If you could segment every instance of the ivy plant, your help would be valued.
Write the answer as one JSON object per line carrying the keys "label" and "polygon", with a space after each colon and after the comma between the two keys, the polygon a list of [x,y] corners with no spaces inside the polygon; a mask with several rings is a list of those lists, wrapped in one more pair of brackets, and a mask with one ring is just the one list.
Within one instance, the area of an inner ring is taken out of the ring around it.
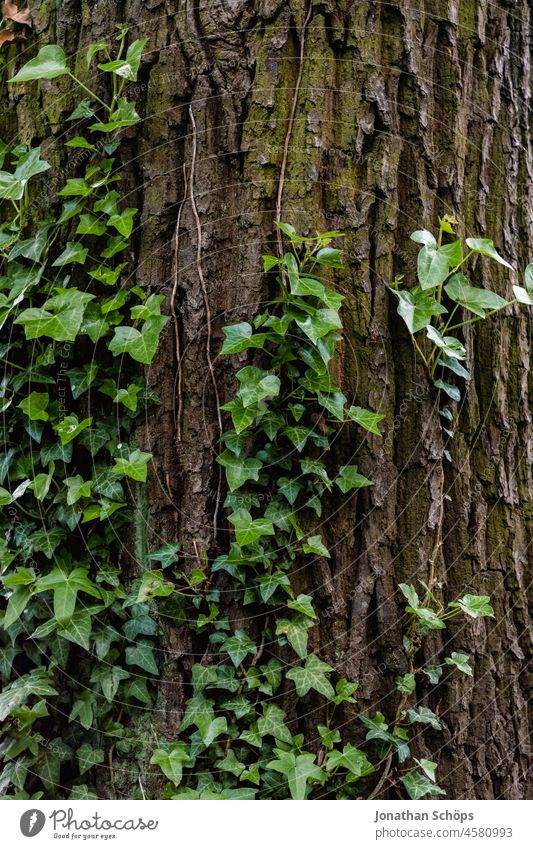
{"label": "ivy plant", "polygon": [[63,154],[82,149],[43,215],[39,198],[45,181],[60,180],[38,146],[0,144],[0,198],[3,213],[0,228],[0,323],[4,329],[1,355],[2,452],[0,456],[0,497],[3,507],[0,546],[0,576],[3,610],[0,614],[1,736],[0,789],[9,798],[95,798],[95,766],[106,760],[110,771],[106,793],[114,795],[113,750],[135,763],[142,743],[134,731],[134,720],[153,703],[151,680],[158,676],[154,639],[157,627],[142,596],[124,584],[120,569],[120,540],[131,524],[128,488],[143,485],[151,455],[134,442],[135,418],[158,401],[141,376],[142,364],[150,364],[168,318],[160,313],[163,297],[128,283],[129,257],[137,210],[125,204],[120,191],[120,148],[123,131],[140,121],[134,103],[126,97],[127,83],[136,80],[145,40],[128,42],[128,28],[120,25],[115,44],[90,44],[86,54],[87,78],[97,63],[104,77],[101,96],[75,77],[61,47],[45,46],[9,81],[13,90],[66,76],[81,88],[83,96],[65,122],[72,128]]}
{"label": "ivy plant", "polygon": [[[514,272],[513,266],[498,253],[492,240],[485,238],[458,238],[456,232],[457,221],[449,214],[440,219],[437,236],[425,229],[413,231],[410,238],[420,246],[417,261],[417,282],[408,288],[404,287],[403,276],[397,276],[389,287],[397,302],[397,310],[411,335],[417,354],[434,386],[447,401],[460,402],[461,390],[457,383],[457,378],[469,381],[471,376],[465,365],[467,353],[463,331],[465,327],[493,316],[514,304],[533,306],[533,264],[528,265],[523,276],[523,286],[513,285],[514,298],[509,301],[490,289],[473,285],[464,272],[474,257],[484,257]],[[446,402],[439,411],[447,424],[444,432],[452,438],[453,413]]]}
{"label": "ivy plant", "polygon": [[[310,637],[320,618],[310,586],[304,593],[300,583],[314,561],[335,556],[321,523],[336,492],[352,507],[358,492],[372,483],[353,463],[336,468],[330,448],[339,427],[360,427],[377,436],[383,416],[350,403],[333,378],[333,361],[343,325],[339,313],[344,297],[323,282],[324,276],[342,266],[342,253],[331,242],[342,235],[335,230],[306,239],[289,224],[278,224],[289,245],[283,257],[264,256],[264,270],[272,279],[274,295],[252,322],[243,321],[225,328],[222,356],[252,355],[253,363],[236,370],[237,392],[222,408],[229,417],[218,458],[226,477],[230,542],[228,551],[187,579],[179,569],[156,569],[144,575],[140,593],[157,598],[153,607],[166,616],[177,615],[208,642],[203,661],[192,666],[190,689],[177,741],[159,740],[151,760],[168,778],[165,795],[174,799],[372,798],[385,790],[398,797],[419,798],[444,794],[434,780],[437,764],[417,755],[419,734],[443,729],[438,717],[429,707],[430,693],[420,700],[415,693],[424,682],[435,687],[442,675],[455,669],[471,675],[468,655],[454,653],[429,665],[421,662],[423,639],[433,630],[443,630],[450,618],[462,615],[474,618],[493,615],[488,598],[468,595],[444,607],[427,587],[420,598],[413,586],[401,585],[406,598],[405,673],[396,679],[397,705],[392,717],[360,715],[355,707],[357,684],[338,675],[333,665],[310,648]],[[236,603],[249,616],[244,624],[233,625],[232,612]],[[307,714],[323,717],[313,729],[298,717]]]}

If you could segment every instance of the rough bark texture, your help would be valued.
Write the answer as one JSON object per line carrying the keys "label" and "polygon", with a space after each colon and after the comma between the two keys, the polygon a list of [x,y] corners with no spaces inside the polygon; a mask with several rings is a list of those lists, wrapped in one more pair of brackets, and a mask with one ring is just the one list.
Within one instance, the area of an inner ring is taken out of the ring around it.
{"label": "rough bark texture", "polygon": [[[365,707],[387,704],[395,675],[403,671],[398,582],[426,578],[439,515],[442,476],[446,493],[443,548],[438,570],[446,600],[466,591],[491,594],[497,618],[458,626],[447,634],[452,649],[471,653],[475,677],[456,676],[438,690],[438,709],[446,730],[424,754],[441,763],[440,780],[451,798],[523,798],[528,796],[528,720],[532,627],[527,605],[532,573],[528,551],[532,514],[529,315],[515,308],[485,327],[470,328],[466,335],[473,378],[462,406],[452,463],[440,464],[441,438],[435,402],[385,285],[397,273],[412,275],[415,253],[407,238],[416,225],[432,226],[443,211],[457,215],[463,232],[490,236],[509,259],[522,268],[532,255],[531,36],[529,0],[392,0],[386,3],[339,0],[314,4],[306,27],[306,0],[153,0],[121,2],[106,0],[49,0],[33,4],[37,38],[23,46],[33,55],[36,43],[60,43],[76,58],[82,75],[83,47],[110,35],[115,22],[131,23],[134,36],[151,39],[136,94],[144,125],[131,134],[125,165],[134,204],[143,212],[135,246],[137,283],[168,293],[169,311],[173,284],[182,363],[179,383],[175,333],[171,325],[149,377],[164,403],[146,425],[145,444],[156,456],[147,500],[138,503],[136,532],[128,553],[131,562],[162,540],[180,539],[189,559],[223,550],[228,538],[221,508],[217,533],[213,532],[219,470],[214,460],[217,432],[215,396],[206,358],[207,312],[199,275],[197,244],[211,313],[211,349],[221,402],[227,401],[233,382],[233,364],[217,362],[222,325],[252,317],[265,292],[259,256],[273,247],[276,201],[293,98],[296,104],[283,187],[282,218],[305,230],[340,228],[346,232],[347,268],[335,281],[347,298],[343,312],[346,336],[337,368],[344,391],[360,404],[386,413],[384,438],[341,432],[334,449],[343,463],[355,452],[359,466],[375,483],[347,505],[334,504],[322,533],[334,549],[334,561],[315,574],[302,576],[302,585],[313,588],[322,615],[312,645],[343,674],[360,682],[359,697]],[[1,119],[7,137],[46,139],[52,152],[72,103],[71,85],[60,80],[42,85],[38,104],[32,86],[9,96],[12,106]],[[167,631],[168,667],[154,720],[162,734],[175,738],[183,704],[183,683],[194,654],[205,650],[169,625]],[[509,294],[509,278],[479,261],[476,274],[502,294]],[[21,51],[18,45],[3,55],[14,61]],[[192,187],[201,227],[195,220]]]}

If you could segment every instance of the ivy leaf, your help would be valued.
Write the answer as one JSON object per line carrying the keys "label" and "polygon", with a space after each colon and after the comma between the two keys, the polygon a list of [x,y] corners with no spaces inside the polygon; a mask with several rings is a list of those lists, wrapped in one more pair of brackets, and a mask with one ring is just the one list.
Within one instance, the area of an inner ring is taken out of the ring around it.
{"label": "ivy leaf", "polygon": [[87,303],[95,297],[91,294],[81,292],[76,289],[60,290],[59,294],[45,301],[42,308],[29,308],[23,311],[14,322],[24,327],[26,339],[31,340],[43,336],[47,336],[57,341],[75,341],[80,329]]}
{"label": "ivy leaf", "polygon": [[422,706],[417,709],[409,709],[407,713],[409,721],[413,723],[427,724],[436,730],[442,730],[442,726],[433,712],[429,708]]}
{"label": "ivy leaf", "polygon": [[96,598],[101,599],[100,589],[88,578],[88,569],[84,567],[78,567],[68,572],[57,566],[48,574],[38,578],[35,588],[35,592],[53,591],[54,615],[57,621],[63,625],[67,624],[73,616],[76,605],[78,591],[83,591]]}
{"label": "ivy leaf", "polygon": [[328,558],[331,556],[329,550],[324,546],[321,535],[314,535],[307,538],[307,541],[303,545],[303,552],[309,554],[316,554]]}
{"label": "ivy leaf", "polygon": [[174,586],[171,582],[166,580],[161,570],[154,570],[143,573],[136,600],[138,602],[143,602],[155,597],[169,597],[174,591]]}
{"label": "ivy leaf", "polygon": [[112,354],[116,356],[121,353],[128,353],[134,360],[143,364],[151,364],[157,349],[161,332],[169,320],[169,316],[154,315],[145,321],[141,331],[134,327],[125,325],[116,327],[114,338],[109,342],[108,347]]}
{"label": "ivy leaf", "polygon": [[415,762],[419,765],[431,781],[435,781],[435,772],[437,767],[436,763],[423,758],[419,760],[415,758]]}
{"label": "ivy leaf", "polygon": [[187,744],[183,742],[178,742],[170,745],[168,751],[161,749],[156,749],[151,757],[150,764],[159,766],[164,774],[176,787],[181,784],[184,766],[190,766],[192,763],[188,750]]}
{"label": "ivy leaf", "polygon": [[442,390],[453,400],[457,402],[461,401],[461,396],[460,392],[458,388],[440,379],[434,381],[434,386],[438,389]]}
{"label": "ivy leaf", "polygon": [[395,741],[393,737],[388,730],[388,725],[385,721],[383,714],[378,711],[373,719],[363,715],[360,716],[361,723],[368,729],[365,740],[371,740],[375,739],[390,743]]}
{"label": "ivy leaf", "polygon": [[428,326],[426,330],[428,338],[438,347],[442,349],[447,356],[458,359],[462,359],[466,358],[466,350],[460,341],[450,336],[443,336],[433,326]]}
{"label": "ivy leaf", "polygon": [[104,63],[98,64],[98,68],[107,72],[111,72],[120,77],[135,82],[137,81],[137,75],[143,50],[147,42],[147,38],[135,41],[129,46],[124,60],[119,59]]}
{"label": "ivy leaf", "polygon": [[69,722],[73,722],[78,718],[80,724],[85,730],[89,730],[92,726],[93,722],[93,707],[91,699],[91,693],[86,689],[81,695],[81,697],[74,702],[69,718]]}
{"label": "ivy leaf", "polygon": [[456,267],[462,263],[463,259],[462,243],[460,239],[458,239],[444,245],[439,248],[440,253],[446,257],[450,267]]}
{"label": "ivy leaf", "polygon": [[88,251],[88,248],[84,247],[81,243],[71,242],[67,242],[67,246],[61,254],[52,264],[53,267],[61,267],[68,264],[75,263],[84,265]]}
{"label": "ivy leaf", "polygon": [[398,290],[391,288],[390,291],[398,300],[397,312],[403,319],[410,333],[414,334],[425,327],[429,325],[433,316],[445,314],[448,311],[433,297],[415,287],[413,290]]}
{"label": "ivy leaf", "polygon": [[290,744],[292,741],[292,735],[284,721],[286,714],[284,710],[273,704],[262,704],[263,716],[258,718],[257,722],[257,726],[259,733],[262,737],[269,735],[282,742]]}
{"label": "ivy leaf", "polygon": [[247,408],[268,397],[274,397],[279,394],[280,386],[280,380],[276,375],[269,374],[261,369],[251,366],[246,366],[239,371],[236,376],[240,384],[240,388],[238,394],[242,401],[244,408]]}
{"label": "ivy leaf", "polygon": [[146,482],[147,476],[147,467],[149,462],[154,456],[150,453],[141,451],[140,449],[136,449],[126,458],[115,458],[115,464],[112,468],[112,471],[127,476],[135,481]]}
{"label": "ivy leaf", "polygon": [[307,656],[308,630],[313,624],[312,620],[302,617],[295,617],[293,620],[281,619],[276,622],[276,635],[285,635],[285,637],[300,659],[304,660]]}
{"label": "ivy leaf", "polygon": [[414,674],[408,673],[402,676],[398,676],[395,680],[395,684],[399,692],[406,693],[411,693],[415,691],[416,687],[416,683]]}
{"label": "ivy leaf", "polygon": [[330,751],[326,758],[326,767],[329,772],[337,768],[345,769],[355,778],[361,778],[374,772],[374,768],[368,759],[364,752],[350,744],[346,744],[343,748],[342,752],[337,750]]}
{"label": "ivy leaf", "polygon": [[48,421],[50,415],[46,411],[50,400],[48,393],[33,392],[24,399],[18,406],[28,417],[31,420]]}
{"label": "ivy leaf", "polygon": [[407,600],[411,608],[415,610],[419,607],[420,601],[418,595],[416,591],[412,585],[408,585],[404,583],[400,583],[399,588],[402,593]]}
{"label": "ivy leaf", "polygon": [[443,288],[451,299],[465,308],[482,318],[486,316],[486,310],[500,309],[507,305],[507,301],[496,293],[489,290],[473,287],[469,283],[466,277],[461,272],[453,275]]}
{"label": "ivy leaf", "polygon": [[80,610],[75,612],[67,624],[58,630],[58,634],[69,641],[79,645],[87,651],[91,650],[90,649],[92,626],[92,621],[90,613],[84,610]]}
{"label": "ivy leaf", "polygon": [[105,759],[105,755],[103,749],[95,749],[88,743],[83,743],[79,748],[77,752],[77,757],[80,773],[81,776],[96,765],[103,763]]}
{"label": "ivy leaf", "polygon": [[372,481],[369,480],[364,476],[358,473],[356,465],[347,465],[340,468],[339,474],[335,480],[335,482],[344,494],[354,488],[360,488],[372,485]]}
{"label": "ivy leaf", "polygon": [[436,249],[437,245],[437,242],[434,236],[430,231],[424,229],[415,231],[410,235],[410,239],[416,243]]}
{"label": "ivy leaf", "polygon": [[291,668],[286,674],[287,679],[292,680],[295,685],[296,692],[299,697],[305,696],[312,688],[323,695],[328,699],[334,697],[335,693],[333,688],[326,675],[334,671],[332,667],[321,661],[316,655],[312,654],[307,657],[304,667]]}
{"label": "ivy leaf", "polygon": [[137,666],[149,673],[157,676],[159,672],[157,664],[154,658],[152,643],[140,640],[136,645],[126,647],[125,654],[126,662],[128,666]]}
{"label": "ivy leaf", "polygon": [[466,238],[466,243],[472,252],[486,256],[493,259],[500,264],[512,270],[513,270],[513,266],[500,256],[496,250],[492,240],[479,238]]}
{"label": "ivy leaf", "polygon": [[9,82],[12,83],[21,83],[34,80],[45,79],[50,80],[70,73],[65,54],[62,48],[56,45],[46,45],[40,49],[38,55],[33,59],[26,63]]}
{"label": "ivy leaf", "polygon": [[120,234],[126,238],[129,238],[133,229],[134,218],[139,209],[133,208],[127,208],[122,213],[118,213],[109,217],[107,225],[115,228]]}
{"label": "ivy leaf", "polygon": [[7,629],[18,620],[26,608],[28,603],[32,596],[32,588],[25,586],[16,586],[9,598],[8,604],[3,618],[1,622],[3,628]]}
{"label": "ivy leaf", "polygon": [[307,753],[297,755],[293,752],[288,752],[278,749],[273,749],[278,758],[267,763],[268,768],[272,769],[286,776],[291,796],[293,800],[302,800],[306,799],[308,789],[307,784],[308,780],[313,779],[321,783],[325,780],[325,773],[315,764],[315,755]]}
{"label": "ivy leaf", "polygon": [[248,636],[244,630],[240,629],[236,629],[233,635],[225,639],[221,645],[220,650],[227,653],[230,657],[236,669],[241,664],[248,654],[255,654],[257,650],[256,645]]}
{"label": "ivy leaf", "polygon": [[491,605],[489,596],[476,596],[467,594],[456,602],[451,602],[448,606],[451,608],[460,608],[465,613],[473,618],[477,618],[489,616],[494,617],[494,611]]}
{"label": "ivy leaf", "polygon": [[420,607],[412,608],[407,605],[406,611],[413,614],[428,628],[434,630],[441,630],[446,628],[445,624],[431,608]]}
{"label": "ivy leaf", "polygon": [[163,568],[173,565],[178,559],[178,555],[181,548],[180,543],[166,543],[156,551],[149,554],[149,559],[161,563]]}
{"label": "ivy leaf", "polygon": [[230,412],[235,430],[238,435],[249,427],[262,412],[256,407],[251,407],[245,408],[240,397],[236,398],[222,406],[221,409]]}
{"label": "ivy leaf", "polygon": [[263,348],[265,342],[268,338],[268,334],[262,333],[253,335],[253,327],[247,322],[243,322],[237,324],[224,327],[223,331],[226,337],[221,350],[221,354],[224,355],[239,353],[249,348]]}
{"label": "ivy leaf", "polygon": [[422,670],[429,680],[432,685],[438,684],[438,683],[443,673],[442,666],[429,665]]}
{"label": "ivy leaf", "polygon": [[53,685],[52,674],[43,667],[39,667],[26,674],[19,677],[12,683],[7,686],[0,694],[0,721],[4,721],[15,710],[26,703],[33,696],[57,695],[57,691]]}
{"label": "ivy leaf", "polygon": [[378,426],[379,422],[385,418],[385,414],[374,413],[366,409],[356,406],[350,406],[347,412],[347,417],[361,426],[368,431],[380,436],[382,435]]}
{"label": "ivy leaf", "polygon": [[69,443],[78,436],[81,432],[92,424],[92,417],[84,419],[80,422],[75,414],[65,417],[60,423],[54,426],[54,428],[60,437],[61,444],[65,445]]}
{"label": "ivy leaf", "polygon": [[108,116],[109,120],[104,123],[100,122],[90,125],[89,129],[96,132],[109,133],[121,128],[132,126],[139,122],[140,118],[135,108],[135,104],[123,98],[121,98],[116,109]]}
{"label": "ivy leaf", "polygon": [[410,772],[405,775],[399,777],[404,786],[411,800],[418,800],[427,795],[434,796],[445,795],[445,791],[428,779],[427,776],[417,772]]}
{"label": "ivy leaf", "polygon": [[455,666],[458,670],[470,676],[473,676],[472,668],[469,663],[469,656],[461,653],[453,652],[450,657],[445,658],[445,664]]}
{"label": "ivy leaf", "polygon": [[418,255],[417,270],[419,283],[422,290],[426,290],[435,288],[444,282],[448,274],[449,265],[447,257],[440,250],[424,244]]}
{"label": "ivy leaf", "polygon": [[91,683],[99,683],[103,694],[107,701],[112,702],[118,690],[121,681],[128,679],[130,675],[127,671],[120,667],[112,665],[106,663],[98,665],[93,668],[90,679]]}
{"label": "ivy leaf", "polygon": [[332,331],[342,329],[342,324],[337,311],[329,309],[317,309],[314,315],[310,315],[305,319],[296,319],[296,323],[315,345],[320,339]]}
{"label": "ivy leaf", "polygon": [[234,527],[237,543],[242,546],[249,545],[263,536],[271,536],[276,534],[272,523],[264,518],[253,519],[249,511],[244,508],[240,508],[229,517],[229,520]]}
{"label": "ivy leaf", "polygon": [[303,594],[299,594],[296,598],[287,602],[288,607],[310,618],[317,618],[317,615],[314,610],[311,596]]}
{"label": "ivy leaf", "polygon": [[72,477],[64,479],[64,483],[68,490],[67,495],[67,503],[70,507],[82,498],[90,497],[91,493],[92,480],[85,481],[81,475],[77,475]]}
{"label": "ivy leaf", "polygon": [[259,470],[263,467],[260,460],[248,458],[238,458],[230,450],[226,450],[217,457],[217,461],[225,468],[226,476],[231,493],[240,488],[246,481],[251,480],[258,481],[259,475]]}

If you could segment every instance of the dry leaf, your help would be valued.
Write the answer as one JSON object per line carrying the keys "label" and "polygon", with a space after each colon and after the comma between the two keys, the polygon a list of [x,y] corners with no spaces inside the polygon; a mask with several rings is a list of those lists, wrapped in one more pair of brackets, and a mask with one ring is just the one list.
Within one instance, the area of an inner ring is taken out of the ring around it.
{"label": "dry leaf", "polygon": [[15,34],[9,29],[0,30],[0,47],[5,43],[15,40]]}
{"label": "dry leaf", "polygon": [[[32,19],[29,7],[20,10],[15,3],[5,0],[2,6],[2,13],[4,18],[30,27],[32,26]],[[3,41],[10,40],[14,40],[4,38]]]}

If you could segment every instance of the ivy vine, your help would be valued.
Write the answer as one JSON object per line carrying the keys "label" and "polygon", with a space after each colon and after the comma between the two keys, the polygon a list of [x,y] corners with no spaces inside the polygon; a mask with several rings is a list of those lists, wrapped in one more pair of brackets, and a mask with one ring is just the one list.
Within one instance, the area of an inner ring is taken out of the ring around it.
{"label": "ivy vine", "polygon": [[[326,660],[310,648],[319,613],[305,578],[313,561],[332,557],[321,524],[339,490],[348,502],[373,483],[351,462],[337,467],[332,445],[339,426],[359,427],[379,437],[382,415],[351,404],[333,379],[332,365],[342,329],[342,296],[322,280],[343,265],[337,230],[304,238],[290,224],[277,224],[288,248],[282,256],[265,256],[263,266],[275,294],[251,324],[244,321],[225,328],[224,358],[247,353],[255,362],[237,369],[237,394],[221,408],[228,418],[218,457],[229,489],[225,503],[231,542],[227,552],[188,571],[179,568],[179,544],[171,541],[150,556],[157,564],[128,585],[120,570],[121,538],[132,521],[128,486],[143,487],[151,455],[135,442],[135,419],[159,402],[141,376],[141,366],[151,364],[168,317],[161,312],[163,297],[130,284],[127,274],[136,209],[125,205],[120,193],[120,146],[122,131],[141,120],[125,88],[136,79],[146,41],[128,42],[128,28],[120,25],[115,49],[100,41],[87,49],[88,74],[94,61],[109,80],[107,101],[74,76],[61,47],[46,46],[11,79],[12,86],[69,76],[85,93],[68,119],[75,132],[65,146],[87,152],[83,170],[60,186],[61,209],[43,216],[38,195],[50,166],[39,147],[1,145],[0,324],[5,330],[0,355],[4,370],[1,388],[3,452],[0,456],[0,504],[3,509],[0,566],[4,610],[0,616],[1,792],[11,799],[114,797],[112,752],[143,761],[145,743],[132,731],[138,713],[151,708],[159,670],[154,650],[160,616],[171,617],[205,640],[204,661],[193,666],[178,740],[156,739],[150,761],[165,777],[163,796],[174,799],[373,798],[382,793],[415,799],[444,794],[436,782],[437,763],[419,756],[418,735],[443,729],[431,707],[431,690],[446,672],[473,673],[466,654],[456,652],[424,662],[426,637],[459,615],[476,619],[494,614],[488,597],[468,594],[446,605],[432,585],[399,585],[405,600],[405,672],[396,679],[396,707],[390,716],[360,714],[356,706],[357,683],[337,675],[333,658]],[[463,307],[481,317],[504,307],[496,294],[472,288],[460,277],[463,255],[457,242],[442,245],[443,233],[453,233],[452,220],[444,218],[437,239],[424,230],[412,236],[422,244],[418,287],[405,290],[397,279],[390,287],[399,301],[398,310],[413,335],[425,329],[433,348],[416,347],[436,387],[457,401],[455,388],[436,375],[445,367],[463,378],[464,345],[448,333],[461,330],[468,321],[451,323]],[[470,251],[501,260],[488,240],[466,240]],[[516,300],[533,302],[531,265]],[[106,762],[109,769],[107,787],[95,786],[95,767]],[[447,324],[442,324],[445,295],[455,304]],[[306,710],[323,718],[310,733]]]}
{"label": "ivy vine", "polygon": [[[0,456],[0,504],[2,508],[0,547],[0,577],[5,608],[0,618],[0,723],[2,728],[0,790],[9,798],[95,798],[94,765],[108,763],[111,749],[134,757],[140,745],[127,721],[152,703],[150,679],[158,676],[153,644],[157,628],[144,603],[136,603],[119,570],[122,536],[132,521],[128,487],[143,485],[151,455],[135,443],[135,419],[159,401],[139,373],[139,364],[150,364],[168,317],[161,314],[162,296],[131,285],[127,276],[136,209],[125,205],[120,192],[120,147],[122,130],[140,122],[134,103],[124,95],[128,82],[136,80],[145,40],[137,40],[126,46],[128,28],[119,26],[116,45],[91,44],[85,57],[89,76],[94,62],[109,80],[107,102],[74,77],[62,48],[47,45],[10,80],[12,86],[69,76],[86,93],[67,120],[73,130],[65,146],[83,162],[83,170],[58,187],[59,210],[42,212],[39,197],[51,168],[39,147],[0,145],[0,195],[4,217],[0,229],[0,324],[3,328],[1,397],[3,446]],[[113,795],[113,774],[110,768],[108,794]]]}

